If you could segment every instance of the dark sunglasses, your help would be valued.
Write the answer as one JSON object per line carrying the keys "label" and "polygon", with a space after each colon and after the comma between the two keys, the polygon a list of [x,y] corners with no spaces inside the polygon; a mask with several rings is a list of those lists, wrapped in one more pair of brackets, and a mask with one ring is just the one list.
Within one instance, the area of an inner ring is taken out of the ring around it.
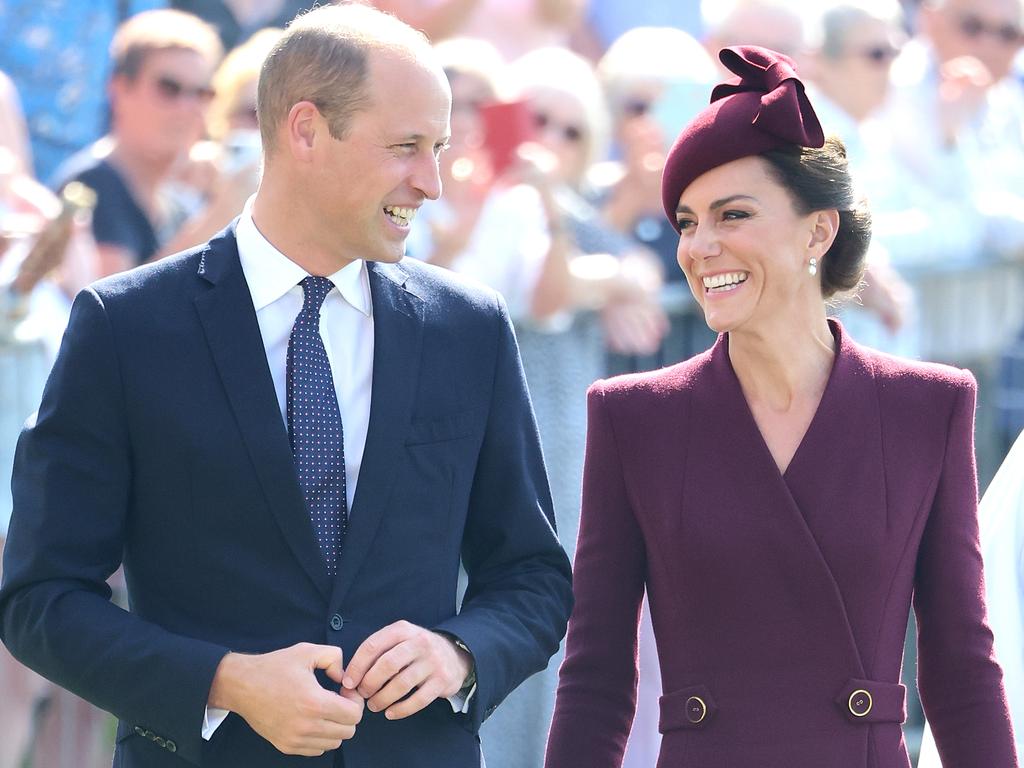
{"label": "dark sunglasses", "polygon": [[974,14],[963,14],[959,17],[958,26],[960,31],[965,37],[976,39],[984,35],[992,37],[1006,45],[1012,45],[1021,42],[1022,34],[1021,28],[1011,23],[999,24],[990,24]]}
{"label": "dark sunglasses", "polygon": [[900,49],[892,45],[885,44],[865,47],[856,52],[857,55],[875,64],[887,64],[894,60],[900,53]]}
{"label": "dark sunglasses", "polygon": [[583,139],[583,130],[578,126],[570,124],[566,125],[561,125],[554,122],[549,115],[539,112],[534,112],[534,122],[538,131],[542,132],[549,128],[555,128],[559,129],[562,137],[566,142],[577,143]]}
{"label": "dark sunglasses", "polygon": [[189,87],[170,76],[162,75],[155,78],[154,82],[158,93],[168,101],[176,101],[183,98],[195,99],[206,104],[214,97],[215,93],[211,87],[207,86]]}
{"label": "dark sunglasses", "polygon": [[630,99],[623,102],[622,111],[625,116],[634,117],[639,117],[645,115],[650,112],[652,106],[651,102],[640,99]]}

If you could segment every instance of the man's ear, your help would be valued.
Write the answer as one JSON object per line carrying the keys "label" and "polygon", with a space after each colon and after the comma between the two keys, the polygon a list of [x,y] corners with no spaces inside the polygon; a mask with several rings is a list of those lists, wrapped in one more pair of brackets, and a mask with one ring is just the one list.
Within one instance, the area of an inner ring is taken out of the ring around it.
{"label": "man's ear", "polygon": [[325,128],[321,115],[317,107],[311,101],[300,101],[292,106],[286,118],[284,136],[289,151],[296,160],[308,162],[312,160],[314,146],[318,132],[322,132]]}

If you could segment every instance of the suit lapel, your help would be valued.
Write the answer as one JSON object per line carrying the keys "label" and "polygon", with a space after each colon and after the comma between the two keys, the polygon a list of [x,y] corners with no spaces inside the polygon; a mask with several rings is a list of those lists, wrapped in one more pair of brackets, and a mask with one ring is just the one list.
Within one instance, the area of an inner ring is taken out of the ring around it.
{"label": "suit lapel", "polygon": [[211,287],[194,299],[210,350],[265,496],[290,548],[313,582],[326,598],[330,592],[330,584],[319,548],[315,539],[298,482],[285,426],[282,420],[249,290],[239,261],[234,231],[230,229],[211,241],[200,265],[199,274]]}
{"label": "suit lapel", "polygon": [[399,265],[368,263],[374,325],[374,356],[370,414],[367,438],[349,525],[331,603],[334,608],[341,604],[361,567],[380,523],[391,490],[396,464],[403,452],[406,435],[411,422],[418,377],[424,322],[422,300],[405,288],[406,275]]}

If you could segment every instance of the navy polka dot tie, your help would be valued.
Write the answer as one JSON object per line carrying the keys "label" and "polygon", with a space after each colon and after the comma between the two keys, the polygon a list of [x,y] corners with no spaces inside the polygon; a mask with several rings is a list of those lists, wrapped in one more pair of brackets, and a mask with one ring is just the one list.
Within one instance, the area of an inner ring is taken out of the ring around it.
{"label": "navy polka dot tie", "polygon": [[326,295],[334,286],[327,278],[311,276],[303,279],[304,303],[291,332],[287,354],[287,418],[291,446],[302,490],[315,534],[326,562],[328,575],[335,575],[347,527],[347,499],[342,422],[330,365],[319,329],[321,308]]}

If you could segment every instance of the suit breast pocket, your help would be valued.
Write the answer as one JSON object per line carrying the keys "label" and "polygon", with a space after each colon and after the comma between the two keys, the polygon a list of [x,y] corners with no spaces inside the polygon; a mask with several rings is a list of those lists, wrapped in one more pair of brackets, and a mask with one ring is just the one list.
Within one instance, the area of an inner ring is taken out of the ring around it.
{"label": "suit breast pocket", "polygon": [[472,409],[453,414],[414,419],[409,429],[405,442],[406,446],[413,446],[444,442],[469,437],[475,434],[481,429],[484,416],[482,409]]}

